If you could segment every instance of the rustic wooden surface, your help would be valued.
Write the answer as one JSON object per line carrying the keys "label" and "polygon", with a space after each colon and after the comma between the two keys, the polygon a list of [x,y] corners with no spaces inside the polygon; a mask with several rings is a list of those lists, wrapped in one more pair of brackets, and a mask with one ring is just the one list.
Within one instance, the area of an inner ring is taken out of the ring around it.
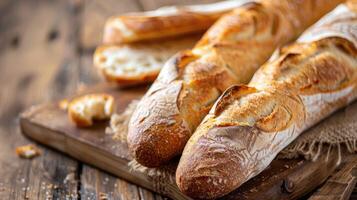
{"label": "rustic wooden surface", "polygon": [[340,167],[341,168],[337,173],[333,174],[329,180],[310,197],[309,200],[326,200],[345,199],[349,197],[351,197],[351,193],[352,193],[357,181],[356,172],[357,174],[357,158],[355,155],[354,157],[350,157],[347,162],[342,164]]}
{"label": "rustic wooden surface", "polygon": [[[58,152],[40,145],[42,152],[41,156],[32,160],[24,160],[17,157],[14,151],[15,147],[33,142],[22,135],[19,130],[18,123],[18,114],[25,108],[38,103],[47,102],[64,97],[75,92],[83,84],[94,84],[101,80],[93,69],[91,60],[94,48],[100,41],[104,21],[109,15],[155,8],[163,5],[202,2],[198,0],[88,0],[0,0],[0,133],[0,199],[99,199],[107,195],[113,199],[163,199],[163,197],[153,193],[87,165],[77,161]],[[355,189],[351,199],[357,198]],[[204,0],[206,2],[215,0]]]}

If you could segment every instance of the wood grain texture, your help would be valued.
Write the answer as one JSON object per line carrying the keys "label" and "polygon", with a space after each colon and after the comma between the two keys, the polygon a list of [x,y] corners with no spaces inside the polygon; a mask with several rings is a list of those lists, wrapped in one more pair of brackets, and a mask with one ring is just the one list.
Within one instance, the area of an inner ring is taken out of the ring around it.
{"label": "wood grain texture", "polygon": [[[140,199],[139,194],[138,186],[130,184],[109,174],[100,171],[94,168],[87,166],[83,167],[81,179],[81,194],[84,194],[80,197],[83,199],[98,199],[106,197],[108,199]],[[152,193],[149,195],[153,195]]]}
{"label": "wood grain texture", "polygon": [[104,82],[104,79],[100,75],[97,70],[98,69],[94,67],[93,62],[93,51],[88,51],[90,52],[82,52],[82,54],[80,56],[80,63],[79,67],[80,71],[79,76],[79,81],[80,85],[91,85],[95,84],[99,82]]}
{"label": "wood grain texture", "polygon": [[357,182],[357,155],[353,155],[347,159],[348,162],[343,163],[337,173],[333,174],[322,187],[309,198],[309,200],[345,200],[349,199]]}
{"label": "wood grain texture", "polygon": [[[31,160],[25,160],[17,157],[14,150],[16,146],[32,143],[19,132],[17,116],[21,110],[35,103],[46,101],[72,93],[76,79],[72,74],[72,69],[76,69],[77,60],[74,53],[76,48],[74,41],[75,30],[71,27],[76,27],[75,14],[72,9],[73,5],[67,1],[53,1],[35,0],[33,1],[12,1],[1,5],[0,30],[0,66],[1,77],[0,82],[0,111],[1,115],[0,120],[0,199],[41,199],[61,197],[68,197],[77,198],[78,178],[77,174],[78,162],[59,153],[41,146],[42,156]],[[68,80],[67,84],[63,85],[63,80]],[[60,90],[60,92],[49,92],[55,90]]]}

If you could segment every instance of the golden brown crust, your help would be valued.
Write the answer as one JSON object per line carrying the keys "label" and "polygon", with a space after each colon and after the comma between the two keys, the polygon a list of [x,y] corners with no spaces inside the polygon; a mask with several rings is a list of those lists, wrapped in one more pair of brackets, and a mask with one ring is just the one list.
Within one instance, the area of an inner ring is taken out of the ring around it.
{"label": "golden brown crust", "polygon": [[110,18],[105,25],[103,41],[107,44],[129,43],[150,40],[159,39],[192,33],[202,33],[207,29],[221,16],[246,1],[235,1],[230,2],[222,2],[204,5],[185,6],[175,7],[166,7],[153,11],[138,13],[132,13],[125,15]]}
{"label": "golden brown crust", "polygon": [[[340,0],[329,1],[325,0],[282,1],[278,0],[267,0],[260,3],[246,4],[221,18],[211,27],[194,49],[180,53],[166,63],[158,78],[148,93],[142,99],[129,123],[129,131],[128,135],[129,147],[138,162],[148,166],[157,166],[166,162],[171,158],[181,153],[183,146],[216,100],[225,89],[234,84],[248,82],[257,68],[267,60],[276,47],[294,38],[312,23],[339,3]],[[139,148],[141,152],[147,151],[154,155],[152,160],[137,153]],[[147,145],[141,138],[151,138],[155,141],[155,145]],[[181,139],[168,142],[175,134]]]}
{"label": "golden brown crust", "polygon": [[[190,134],[188,131],[187,123],[181,119],[177,106],[175,106],[175,99],[181,90],[182,88],[182,83],[178,82],[167,82],[162,85],[157,84],[151,87],[145,96],[151,96],[146,102],[140,101],[131,119],[130,124],[137,123],[141,125],[130,128],[127,139],[130,149],[136,158],[140,158],[141,164],[149,167],[153,167],[161,165],[162,158],[163,159],[167,160],[171,158],[172,147],[184,149],[185,142],[189,139]],[[140,109],[150,105],[150,110],[151,114],[145,113],[148,109]],[[171,87],[165,87],[167,83]],[[169,76],[164,78],[170,79]],[[131,134],[134,132],[139,134]],[[160,145],[164,143],[167,145]],[[145,134],[149,132],[151,134]]]}
{"label": "golden brown crust", "polygon": [[[213,24],[217,17],[208,16],[208,17],[193,14],[189,13],[183,13],[179,16],[159,17],[146,17],[124,16],[117,18],[113,18],[107,21],[104,33],[104,37],[103,42],[106,44],[110,44],[129,43],[150,40],[161,39],[167,37],[174,37],[174,36],[198,32],[202,32],[208,28],[212,24]],[[131,36],[125,36],[112,24],[119,23],[114,21],[119,21],[128,29],[132,32]],[[157,30],[162,30],[160,32]]]}
{"label": "golden brown crust", "polygon": [[[248,86],[234,86],[230,88],[221,96],[187,143],[179,163],[176,175],[177,184],[184,193],[193,198],[216,198],[224,195],[232,191],[251,178],[255,176],[265,169],[280,151],[307,129],[340,108],[357,98],[357,47],[355,42],[341,37],[325,36],[322,31],[320,39],[304,43],[296,43],[282,49],[279,56],[261,67],[256,73]],[[356,30],[357,14],[354,14],[352,19],[337,20],[329,25],[334,29],[338,26],[342,27],[338,35],[346,30]],[[357,36],[357,31],[343,34]]]}

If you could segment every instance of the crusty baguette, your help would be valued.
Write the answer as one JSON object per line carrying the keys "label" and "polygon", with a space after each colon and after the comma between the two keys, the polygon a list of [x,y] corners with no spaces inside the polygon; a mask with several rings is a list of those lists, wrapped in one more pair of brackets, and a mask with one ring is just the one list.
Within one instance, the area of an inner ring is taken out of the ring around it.
{"label": "crusty baguette", "polygon": [[225,91],[199,126],[188,142],[181,157],[176,174],[176,181],[181,191],[194,198],[215,198],[226,194],[238,187],[249,179],[257,175],[268,166],[278,153],[304,131],[333,112],[357,98],[357,14],[350,11],[345,5],[341,5],[330,15],[325,17],[295,43],[281,50],[280,54],[258,70],[248,86],[234,86]]}
{"label": "crusty baguette", "polygon": [[235,0],[233,1],[224,1],[216,3],[202,5],[180,6],[163,7],[153,11],[130,13],[126,15],[111,17],[106,23],[104,30],[103,42],[106,44],[129,43],[146,40],[161,39],[165,37],[169,37],[192,33],[202,32],[208,29],[219,17],[237,7],[251,0]]}
{"label": "crusty baguette", "polygon": [[112,82],[121,87],[129,86],[151,82],[155,80],[165,62],[174,54],[182,50],[192,48],[199,39],[201,35],[200,34],[192,35],[163,41],[159,43],[157,42],[146,42],[131,44],[111,45],[101,46],[96,49],[94,56],[94,65],[96,66],[107,81]]}
{"label": "crusty baguette", "polygon": [[114,110],[114,98],[110,95],[102,93],[98,94],[89,94],[77,97],[72,100],[68,103],[68,115],[71,120],[79,127],[85,127],[92,126],[94,120],[105,120],[110,118]]}
{"label": "crusty baguette", "polygon": [[191,135],[221,93],[230,86],[239,83],[246,83],[250,80],[256,69],[268,59],[276,47],[294,38],[310,25],[336,6],[342,0],[302,0],[296,1],[264,0],[260,2],[249,3],[224,16],[213,25],[196,46],[193,50],[181,52],[169,60],[165,65],[157,79],[138,105],[132,116],[129,126],[128,135],[128,142],[130,150],[137,161],[143,165],[150,167],[158,166],[166,162],[175,156],[180,154]]}

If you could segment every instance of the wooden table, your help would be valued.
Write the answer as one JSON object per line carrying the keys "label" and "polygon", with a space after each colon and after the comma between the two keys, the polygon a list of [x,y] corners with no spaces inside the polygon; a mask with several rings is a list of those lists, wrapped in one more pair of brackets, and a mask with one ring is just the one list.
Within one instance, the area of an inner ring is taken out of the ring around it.
{"label": "wooden table", "polygon": [[[42,155],[32,160],[19,159],[15,153],[15,147],[33,142],[23,136],[20,132],[18,124],[18,115],[23,109],[32,105],[65,97],[73,93],[83,85],[90,85],[101,81],[92,65],[92,55],[96,45],[100,44],[104,21],[109,16],[130,11],[150,10],[164,5],[211,2],[215,0],[61,0],[0,0],[0,124],[0,199],[107,199],[163,199],[163,197],[73,159],[56,151],[39,145],[42,151]],[[353,195],[350,199],[356,199],[357,195]]]}

